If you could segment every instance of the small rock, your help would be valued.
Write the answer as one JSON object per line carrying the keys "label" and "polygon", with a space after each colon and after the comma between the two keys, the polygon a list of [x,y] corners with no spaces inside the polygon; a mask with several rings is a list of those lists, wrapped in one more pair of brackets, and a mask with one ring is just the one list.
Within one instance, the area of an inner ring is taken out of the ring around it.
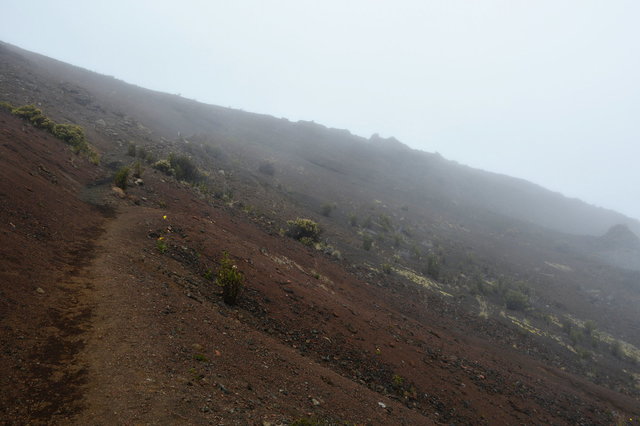
{"label": "small rock", "polygon": [[195,342],[192,346],[193,349],[197,351],[202,351],[203,347],[201,344],[196,343]]}
{"label": "small rock", "polygon": [[144,181],[140,178],[138,178],[134,180],[134,183],[139,186],[143,186],[144,185]]}
{"label": "small rock", "polygon": [[43,289],[40,287],[39,286],[36,290],[36,292],[40,294],[44,294],[45,293],[44,289]]}
{"label": "small rock", "polygon": [[313,398],[311,398],[311,401],[314,406],[317,406],[321,404],[317,399]]}
{"label": "small rock", "polygon": [[118,187],[112,187],[112,190],[115,196],[122,199],[126,198],[126,196],[125,191]]}
{"label": "small rock", "polygon": [[381,408],[385,409],[387,407],[385,403],[381,402],[378,402],[378,404]]}

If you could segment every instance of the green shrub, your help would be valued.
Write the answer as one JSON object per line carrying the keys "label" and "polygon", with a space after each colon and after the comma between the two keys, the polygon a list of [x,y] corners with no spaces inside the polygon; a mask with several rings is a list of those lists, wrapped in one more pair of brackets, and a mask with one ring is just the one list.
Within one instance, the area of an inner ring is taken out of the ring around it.
{"label": "green shrub", "polygon": [[193,357],[194,360],[201,362],[209,362],[209,359],[203,354],[194,354]]}
{"label": "green shrub", "polygon": [[384,230],[385,232],[389,232],[392,228],[391,218],[388,215],[384,214],[380,214],[379,217],[379,221],[380,225]]}
{"label": "green shrub", "polygon": [[427,263],[427,275],[436,280],[440,279],[440,263],[438,258],[435,254],[431,254],[428,256]]}
{"label": "green shrub", "polygon": [[329,217],[333,209],[333,205],[328,203],[324,204],[323,203],[321,210],[322,215],[326,217]]}
{"label": "green shrub", "polygon": [[196,166],[189,157],[182,155],[177,155],[173,153],[169,155],[168,160],[172,169],[174,170],[175,177],[179,180],[183,180],[189,182],[195,182],[201,179],[201,175]]}
{"label": "green shrub", "polygon": [[356,215],[355,214],[351,214],[349,217],[349,222],[352,227],[356,227],[358,223],[358,219]]}
{"label": "green shrub", "polygon": [[243,285],[243,281],[244,277],[235,264],[231,260],[228,253],[224,251],[220,264],[220,268],[217,274],[217,284],[223,288],[223,299],[226,304],[231,305],[237,304]]}
{"label": "green shrub", "polygon": [[133,143],[129,143],[127,151],[127,155],[134,157],[136,156],[136,145]]}
{"label": "green shrub", "polygon": [[128,189],[127,188],[128,178],[130,170],[128,167],[123,167],[117,171],[114,177],[114,184],[118,187],[124,190]]}
{"label": "green shrub", "polygon": [[369,251],[372,247],[373,242],[373,238],[370,235],[366,234],[363,238],[362,246],[364,250]]}
{"label": "green shrub", "polygon": [[173,175],[175,172],[171,166],[171,165],[168,160],[160,160],[155,163],[154,163],[152,167],[169,176]]}
{"label": "green shrub", "polygon": [[589,320],[584,323],[584,330],[586,335],[591,336],[592,336],[596,328],[596,325],[594,321],[590,320]]}
{"label": "green shrub", "polygon": [[388,263],[384,263],[383,265],[382,263],[382,271],[386,274],[391,274],[392,270],[392,266]]}
{"label": "green shrub", "polygon": [[[99,155],[90,146],[87,141],[85,135],[84,130],[81,126],[72,124],[57,124],[52,120],[45,116],[42,111],[33,105],[26,105],[10,109],[13,114],[27,120],[32,123],[35,127],[43,129],[47,131],[55,137],[72,146],[73,151],[77,153],[82,152],[87,153],[91,162],[95,164],[99,164]],[[2,103],[2,108],[7,109],[12,106],[7,103]]]}
{"label": "green shrub", "polygon": [[320,226],[315,222],[309,219],[302,218],[298,218],[294,221],[287,221],[288,227],[285,235],[300,241],[307,239],[304,241],[318,242],[321,232]]}
{"label": "green shrub", "polygon": [[76,152],[84,152],[88,151],[88,145],[85,137],[84,130],[81,126],[70,124],[56,124],[53,130],[53,134],[55,137],[72,146]]}
{"label": "green shrub", "polygon": [[12,112],[14,108],[9,102],[2,101],[1,103],[0,101],[0,108],[9,112]]}
{"label": "green shrub", "polygon": [[524,310],[529,306],[529,299],[527,295],[518,290],[508,289],[505,295],[505,302],[507,309],[519,311]]}
{"label": "green shrub", "polygon": [[141,178],[143,171],[142,165],[140,161],[138,159],[133,165],[133,172],[132,174],[134,178]]}
{"label": "green shrub", "polygon": [[162,239],[158,239],[156,242],[156,249],[162,254],[164,254],[168,249],[167,243]]}
{"label": "green shrub", "polygon": [[624,352],[622,346],[622,345],[619,340],[613,340],[610,345],[610,350],[613,356],[621,360],[624,356]]}
{"label": "green shrub", "polygon": [[144,147],[137,147],[136,153],[135,156],[143,160],[147,160],[148,153]]}

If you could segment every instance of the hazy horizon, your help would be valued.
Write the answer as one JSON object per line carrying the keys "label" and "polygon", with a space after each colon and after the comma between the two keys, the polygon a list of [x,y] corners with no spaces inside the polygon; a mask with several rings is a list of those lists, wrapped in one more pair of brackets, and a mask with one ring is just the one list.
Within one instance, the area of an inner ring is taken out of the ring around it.
{"label": "hazy horizon", "polygon": [[301,2],[288,1],[183,2],[179,8],[166,1],[126,3],[118,0],[101,5],[70,1],[28,3],[10,0],[3,5],[7,22],[0,29],[0,40],[134,84],[214,104],[296,120],[310,120],[367,137],[373,133],[396,138],[413,148],[440,153],[449,159],[481,169],[522,178],[574,198],[640,219],[639,157],[640,69],[640,30],[635,21],[640,3],[625,0],[603,3],[574,1],[525,3],[500,1],[394,2],[347,1]]}

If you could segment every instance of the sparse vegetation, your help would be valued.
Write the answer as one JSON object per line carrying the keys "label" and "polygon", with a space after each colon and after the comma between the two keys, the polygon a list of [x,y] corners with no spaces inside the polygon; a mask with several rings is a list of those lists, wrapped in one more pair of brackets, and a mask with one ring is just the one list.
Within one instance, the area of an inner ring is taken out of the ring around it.
{"label": "sparse vegetation", "polygon": [[132,176],[135,178],[141,178],[143,171],[142,165],[140,161],[138,159],[133,165]]}
{"label": "sparse vegetation", "polygon": [[160,160],[156,162],[155,162],[152,167],[157,170],[169,176],[174,175],[175,171],[173,170],[169,161],[167,160]]}
{"label": "sparse vegetation", "polygon": [[156,249],[162,254],[166,253],[166,252],[168,249],[167,243],[163,240],[165,239],[161,237],[156,240]]}
{"label": "sparse vegetation", "polygon": [[127,155],[134,157],[136,156],[136,150],[137,152],[136,145],[133,143],[129,143],[127,151]]}
{"label": "sparse vegetation", "polygon": [[368,251],[372,248],[373,242],[373,238],[368,234],[366,234],[363,236],[362,247],[364,250]]}
{"label": "sparse vegetation", "polygon": [[434,254],[430,254],[427,259],[427,265],[426,272],[428,276],[436,280],[440,279],[440,262],[438,256]]}
{"label": "sparse vegetation", "polygon": [[173,153],[169,155],[168,160],[172,169],[174,170],[173,175],[179,180],[183,180],[189,182],[195,182],[199,181],[202,177],[196,166],[190,158],[186,156],[174,154]]}
{"label": "sparse vegetation", "polygon": [[517,311],[521,311],[527,309],[529,305],[529,299],[527,295],[518,290],[508,289],[505,295],[505,304],[508,309]]}
{"label": "sparse vegetation", "polygon": [[321,232],[320,226],[315,222],[309,219],[301,218],[297,218],[296,220],[287,222],[288,226],[286,233],[287,236],[300,241],[309,245],[317,241],[318,243]]}
{"label": "sparse vegetation", "polygon": [[383,263],[381,267],[383,272],[386,274],[391,274],[392,270],[392,266],[388,263]]}
{"label": "sparse vegetation", "polygon": [[[84,130],[81,126],[73,124],[58,124],[49,118],[38,108],[33,105],[26,105],[10,109],[13,114],[27,120],[36,127],[46,130],[55,137],[60,140],[71,146],[74,153],[86,153],[93,164],[99,164],[99,157],[97,153],[88,143],[85,136]],[[10,104],[4,103],[3,108],[9,108]]]}
{"label": "sparse vegetation", "polygon": [[209,362],[209,360],[205,355],[201,354],[194,354],[193,357],[194,360],[201,362]]}
{"label": "sparse vegetation", "polygon": [[323,216],[328,217],[329,217],[334,207],[333,205],[329,203],[326,203],[322,205],[321,212]]}
{"label": "sparse vegetation", "polygon": [[353,214],[352,213],[349,217],[349,222],[350,226],[355,227],[358,225],[358,219],[357,215]]}
{"label": "sparse vegetation", "polygon": [[243,285],[244,276],[238,269],[236,265],[232,261],[229,256],[228,252],[224,252],[221,260],[220,261],[220,267],[217,274],[217,284],[223,288],[223,299],[226,304],[231,305],[236,305],[238,301]]}
{"label": "sparse vegetation", "polygon": [[128,184],[128,179],[130,171],[129,167],[121,167],[116,173],[114,177],[114,184],[121,189],[126,191]]}

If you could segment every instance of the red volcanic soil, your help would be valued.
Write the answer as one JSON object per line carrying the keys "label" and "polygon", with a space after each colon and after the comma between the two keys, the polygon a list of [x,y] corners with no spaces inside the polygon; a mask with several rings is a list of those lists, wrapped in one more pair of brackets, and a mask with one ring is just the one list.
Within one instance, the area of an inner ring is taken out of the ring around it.
{"label": "red volcanic soil", "polygon": [[[390,277],[372,277],[347,271],[344,265],[275,232],[232,207],[206,202],[190,189],[148,169],[143,175],[144,185],[130,188],[124,196],[110,189],[110,173],[71,153],[63,143],[3,112],[0,116],[0,327],[0,418],[4,423],[141,424],[286,424],[305,417],[332,424],[347,422],[359,424],[606,424],[639,412],[634,400],[533,360],[502,344],[473,337],[464,324],[473,320],[463,314],[440,315],[453,306],[416,288],[399,285]],[[205,275],[216,268],[225,250],[245,277],[245,288],[238,307],[224,305],[219,288]],[[161,236],[167,250],[157,248]]]}

